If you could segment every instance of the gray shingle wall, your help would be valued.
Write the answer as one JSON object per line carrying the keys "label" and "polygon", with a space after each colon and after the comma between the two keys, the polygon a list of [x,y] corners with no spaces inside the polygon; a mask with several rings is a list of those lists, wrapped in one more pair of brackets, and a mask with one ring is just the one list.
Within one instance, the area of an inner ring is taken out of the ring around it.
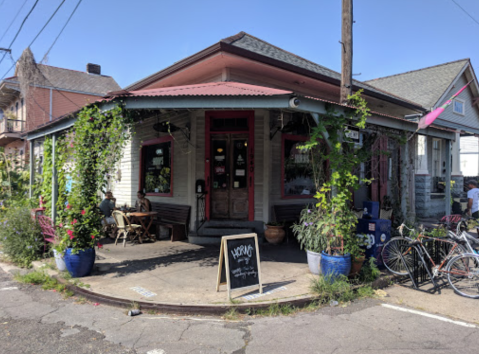
{"label": "gray shingle wall", "polygon": [[469,61],[465,59],[432,67],[372,80],[366,81],[366,83],[373,86],[417,103],[428,109],[432,107],[439,99],[454,79]]}
{"label": "gray shingle wall", "polygon": [[[457,98],[461,99],[465,101],[465,115],[461,115],[453,112],[453,106],[452,104],[442,113],[438,119],[441,119],[436,123],[440,124],[444,124],[443,120],[469,127],[476,129],[479,129],[479,109],[475,106],[471,106],[474,98],[470,87],[467,87]],[[440,102],[439,106],[443,104],[454,94],[468,82],[463,74],[459,79],[455,85],[455,87],[450,90],[444,99]]]}

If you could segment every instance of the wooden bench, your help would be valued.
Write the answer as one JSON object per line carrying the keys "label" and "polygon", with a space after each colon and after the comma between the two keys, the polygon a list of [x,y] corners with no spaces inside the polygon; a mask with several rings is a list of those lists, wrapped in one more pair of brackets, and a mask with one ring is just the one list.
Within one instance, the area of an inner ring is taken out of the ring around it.
{"label": "wooden bench", "polygon": [[295,223],[299,222],[301,211],[306,208],[309,204],[285,204],[283,205],[275,205],[273,206],[275,221],[278,222],[284,223],[287,237],[288,241],[291,233],[291,226]]}
{"label": "wooden bench", "polygon": [[45,242],[44,245],[44,252],[46,252],[46,242],[55,243],[57,236],[52,221],[48,216],[41,215],[37,217],[37,219],[41,228],[43,237]]}
{"label": "wooden bench", "polygon": [[191,206],[187,205],[170,204],[166,203],[151,202],[152,211],[159,213],[155,221],[158,237],[160,234],[160,226],[168,228],[171,240],[172,241],[178,241],[186,239],[189,231]]}

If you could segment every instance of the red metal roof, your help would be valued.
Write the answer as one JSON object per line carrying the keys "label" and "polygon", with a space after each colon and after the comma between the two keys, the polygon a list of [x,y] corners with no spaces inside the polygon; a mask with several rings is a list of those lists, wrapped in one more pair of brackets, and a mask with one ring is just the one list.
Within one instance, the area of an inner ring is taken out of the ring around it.
{"label": "red metal roof", "polygon": [[147,97],[170,96],[272,96],[293,94],[293,92],[284,90],[235,82],[213,82],[203,84],[189,85],[152,89],[133,91],[121,91],[108,93],[109,95],[118,97],[123,96],[142,96]]}

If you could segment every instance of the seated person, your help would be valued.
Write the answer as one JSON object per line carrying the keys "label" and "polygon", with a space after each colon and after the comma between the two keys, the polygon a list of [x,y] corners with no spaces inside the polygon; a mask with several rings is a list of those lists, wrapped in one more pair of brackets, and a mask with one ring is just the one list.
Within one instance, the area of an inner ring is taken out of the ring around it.
{"label": "seated person", "polygon": [[103,225],[106,221],[106,224],[115,224],[115,221],[112,215],[112,211],[115,210],[115,204],[116,200],[113,196],[112,192],[108,191],[105,195],[105,199],[101,202],[99,208],[102,214],[105,216],[104,221],[102,221]]}
{"label": "seated person", "polygon": [[151,211],[151,205],[150,201],[146,198],[145,197],[145,193],[142,191],[138,191],[137,194],[137,198],[138,198],[135,204],[136,211],[139,212],[147,212]]}

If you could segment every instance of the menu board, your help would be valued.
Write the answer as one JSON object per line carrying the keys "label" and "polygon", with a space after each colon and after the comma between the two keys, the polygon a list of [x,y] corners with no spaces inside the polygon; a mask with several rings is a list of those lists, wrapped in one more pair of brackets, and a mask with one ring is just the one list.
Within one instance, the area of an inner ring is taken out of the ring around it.
{"label": "menu board", "polygon": [[240,289],[249,289],[258,288],[262,294],[260,267],[260,260],[259,256],[257,234],[248,234],[228,236],[223,236],[221,245],[217,284],[217,292],[220,285],[226,284],[228,289],[228,298],[230,298],[230,291]]}

